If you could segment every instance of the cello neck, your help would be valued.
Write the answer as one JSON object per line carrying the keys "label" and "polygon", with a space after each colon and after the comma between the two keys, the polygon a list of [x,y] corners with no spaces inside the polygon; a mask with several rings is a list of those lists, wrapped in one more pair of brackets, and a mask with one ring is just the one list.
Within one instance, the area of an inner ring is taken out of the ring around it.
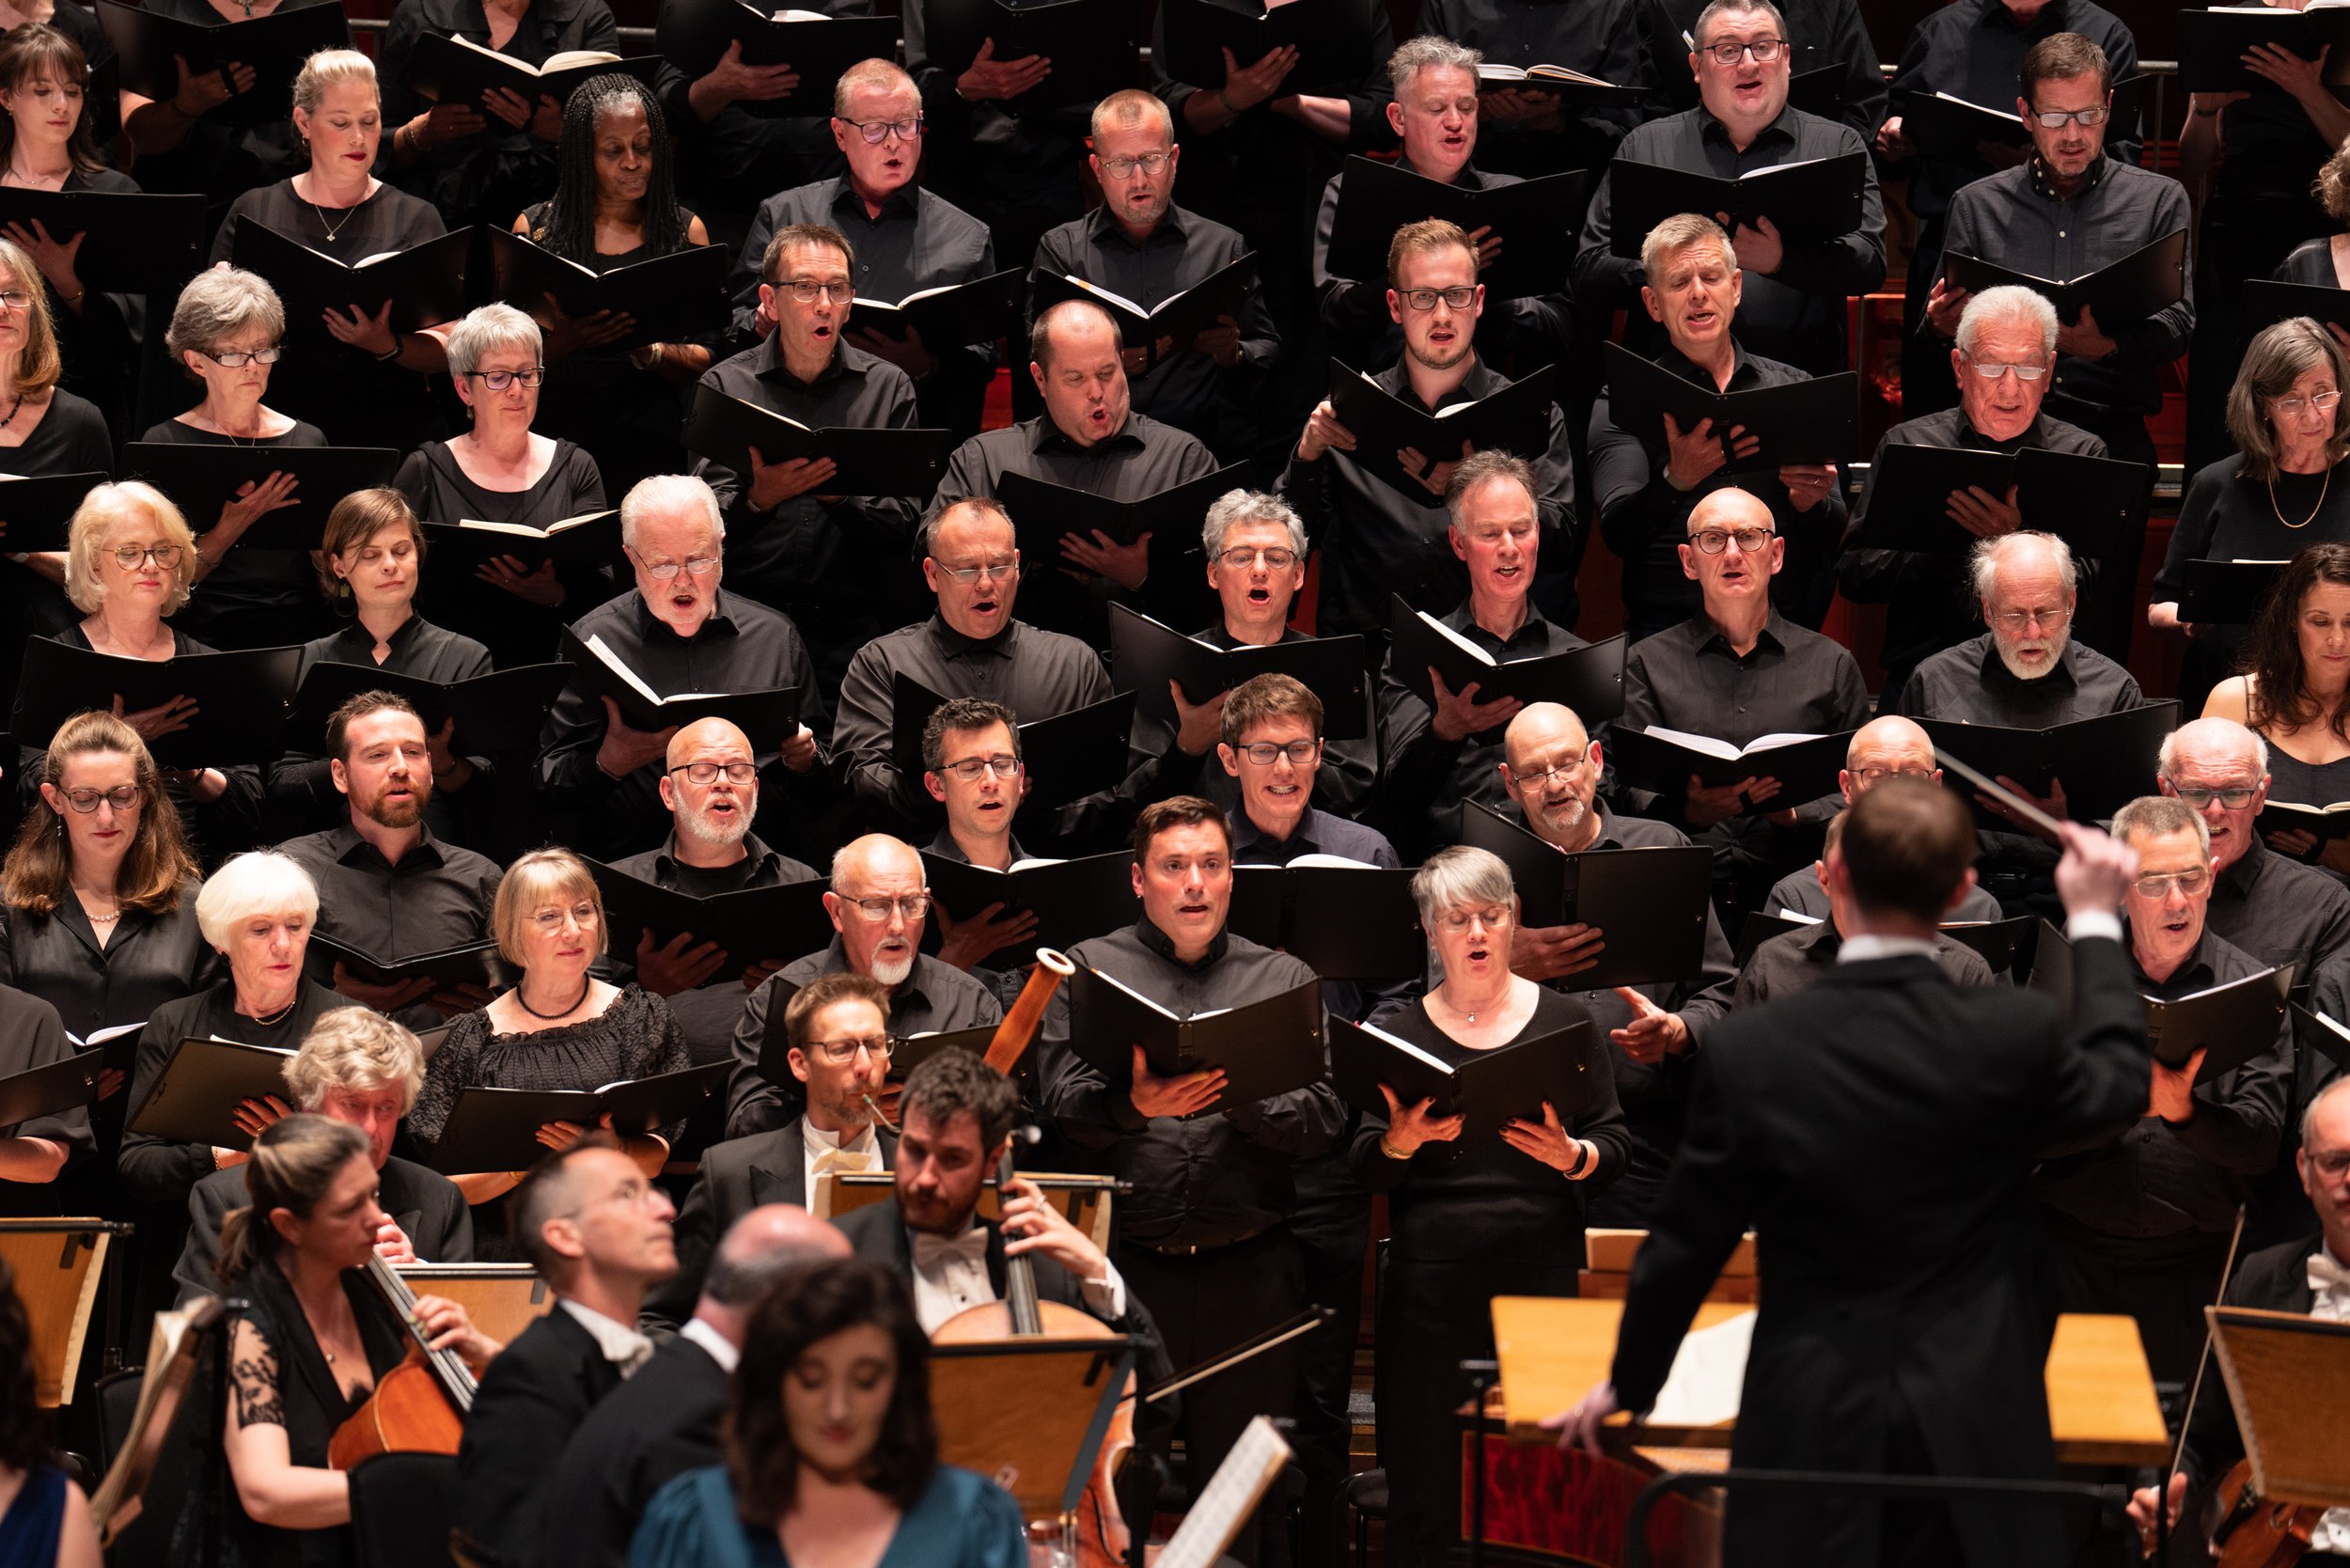
{"label": "cello neck", "polygon": [[[1014,1336],[1040,1337],[1043,1332],[1033,1266],[1027,1255],[1006,1255],[1006,1302]],[[1012,1149],[1009,1143],[999,1163],[997,1181],[999,1202],[1010,1199],[1010,1186],[1015,1175]]]}
{"label": "cello neck", "polygon": [[366,1267],[369,1278],[400,1319],[418,1356],[432,1369],[453,1407],[461,1413],[469,1413],[477,1386],[473,1374],[454,1350],[433,1350],[414,1317],[417,1297],[391,1263],[371,1250]]}

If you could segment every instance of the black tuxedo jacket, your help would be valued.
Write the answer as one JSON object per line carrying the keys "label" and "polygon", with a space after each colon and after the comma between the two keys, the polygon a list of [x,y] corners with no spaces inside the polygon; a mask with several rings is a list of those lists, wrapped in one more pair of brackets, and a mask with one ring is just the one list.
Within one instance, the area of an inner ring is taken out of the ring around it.
{"label": "black tuxedo jacket", "polygon": [[[773,1202],[806,1207],[810,1198],[806,1180],[806,1147],[803,1136],[804,1118],[797,1118],[782,1128],[712,1144],[702,1152],[697,1177],[673,1224],[678,1271],[648,1293],[640,1321],[647,1332],[676,1330],[693,1315],[713,1250],[733,1222],[753,1208]],[[897,1138],[887,1128],[876,1128],[883,1169],[893,1168]]]}
{"label": "black tuxedo jacket", "polygon": [[[2143,1010],[2121,943],[2096,938],[2076,945],[2076,1013],[2069,1031],[2047,997],[2023,990],[1958,987],[1927,958],[1912,956],[1840,965],[1810,990],[1720,1020],[1699,1052],[1686,1131],[1630,1281],[1612,1378],[1622,1403],[1637,1411],[1652,1404],[1688,1323],[1745,1230],[1755,1230],[1763,1287],[1731,1456],[1734,1466],[1796,1470],[1881,1472],[1896,1446],[1920,1443],[1940,1475],[2048,1478],[2055,1472],[2043,1372],[2056,1319],[2043,1233],[2028,1180],[2042,1148],[2143,1114],[2149,1088]],[[1877,1511],[1807,1495],[1734,1501],[1724,1560],[1821,1568],[1877,1562]],[[1959,1517],[1967,1561],[1977,1568],[2055,1568],[2062,1550],[2038,1516],[1984,1511]]]}
{"label": "black tuxedo jacket", "polygon": [[621,1371],[559,1302],[517,1337],[491,1364],[479,1384],[457,1457],[459,1472],[458,1523],[487,1552],[497,1568],[530,1568],[539,1561],[549,1498],[546,1483],[565,1446],[600,1402],[623,1383]]}
{"label": "black tuxedo jacket", "polygon": [[[474,1257],[473,1226],[462,1193],[447,1178],[418,1164],[392,1156],[380,1170],[379,1204],[408,1236],[418,1259],[431,1262],[471,1262]],[[191,1227],[173,1272],[182,1307],[196,1296],[222,1294],[216,1272],[223,1222],[231,1211],[249,1205],[245,1163],[203,1177],[191,1190],[188,1204]]]}
{"label": "black tuxedo jacket", "polygon": [[[2321,1236],[2312,1235],[2249,1254],[2241,1262],[2222,1298],[2226,1305],[2308,1315],[2314,1305],[2314,1294],[2308,1281],[2307,1262],[2324,1244]],[[2183,1458],[2192,1492],[2217,1483],[2246,1452],[2230,1396],[2215,1355],[2206,1353],[2201,1391],[2194,1412]]]}
{"label": "black tuxedo jacket", "polygon": [[625,1568],[630,1543],[654,1494],[679,1473],[720,1462],[719,1425],[730,1398],[729,1376],[701,1345],[689,1339],[672,1338],[634,1374],[602,1401],[569,1442],[545,1488],[549,1507],[538,1561],[557,1568]]}

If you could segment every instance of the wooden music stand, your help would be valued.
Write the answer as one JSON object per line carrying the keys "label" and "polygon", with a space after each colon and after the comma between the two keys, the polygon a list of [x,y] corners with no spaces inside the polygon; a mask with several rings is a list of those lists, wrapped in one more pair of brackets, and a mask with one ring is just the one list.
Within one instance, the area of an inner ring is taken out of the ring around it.
{"label": "wooden music stand", "polygon": [[[1583,1298],[1622,1300],[1625,1295],[1637,1250],[1647,1240],[1648,1231],[1634,1229],[1588,1229],[1585,1233],[1586,1258],[1578,1276],[1579,1294]],[[1753,1233],[1747,1232],[1706,1295],[1706,1301],[1753,1304],[1760,1298]]]}
{"label": "wooden music stand", "polygon": [[419,1263],[399,1266],[400,1277],[419,1295],[439,1295],[463,1306],[478,1331],[507,1344],[553,1307],[554,1295],[528,1263]]}
{"label": "wooden music stand", "polygon": [[70,1403],[91,1316],[113,1235],[129,1228],[92,1217],[83,1218],[0,1220],[0,1256],[9,1266],[30,1324],[35,1365],[37,1402],[46,1408]]}
{"label": "wooden music stand", "polygon": [[[1109,1249],[1113,1198],[1120,1184],[1116,1177],[1023,1171],[1020,1176],[1037,1184],[1049,1202],[1105,1252]],[[888,1171],[856,1172],[827,1171],[820,1176],[808,1208],[817,1217],[835,1219],[894,1195],[894,1176]],[[991,1177],[983,1185],[977,1211],[981,1217],[995,1220],[1000,1213],[995,1183]]]}
{"label": "wooden music stand", "polygon": [[139,1517],[144,1489],[173,1430],[200,1356],[212,1334],[225,1325],[229,1304],[219,1297],[198,1297],[184,1310],[160,1312],[155,1317],[139,1396],[124,1440],[107,1472],[90,1498],[90,1510],[103,1547],[112,1547],[118,1534]]}
{"label": "wooden music stand", "polygon": [[939,1430],[939,1459],[995,1479],[1017,1499],[1025,1519],[1058,1518],[1076,1509],[1137,1358],[1137,1342],[1129,1336],[1098,1339],[1020,1338],[989,1343],[933,1345],[931,1352],[932,1399]]}
{"label": "wooden music stand", "polygon": [[2293,1313],[2217,1307],[2205,1309],[2250,1468],[2253,1489],[2266,1503],[2295,1506],[2350,1507],[2350,1323],[2328,1322]]}

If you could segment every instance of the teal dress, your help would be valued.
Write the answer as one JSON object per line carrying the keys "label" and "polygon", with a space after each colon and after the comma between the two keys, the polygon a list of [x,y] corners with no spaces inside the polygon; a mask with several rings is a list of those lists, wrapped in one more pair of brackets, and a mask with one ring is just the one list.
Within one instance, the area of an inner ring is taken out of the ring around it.
{"label": "teal dress", "polygon": [[[1027,1568],[1025,1526],[1014,1500],[1000,1487],[973,1472],[941,1465],[912,1509],[904,1514],[877,1568]],[[790,1568],[775,1529],[746,1526],[738,1518],[726,1468],[713,1466],[678,1476],[655,1496],[632,1544],[629,1568]]]}

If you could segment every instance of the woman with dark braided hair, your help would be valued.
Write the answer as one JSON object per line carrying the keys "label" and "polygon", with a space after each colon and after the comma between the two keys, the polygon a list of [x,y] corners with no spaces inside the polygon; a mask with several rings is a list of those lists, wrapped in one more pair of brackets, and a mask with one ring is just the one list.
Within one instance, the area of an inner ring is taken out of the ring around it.
{"label": "woman with dark braided hair", "polygon": [[[565,109],[554,197],[524,211],[512,228],[545,249],[600,273],[711,243],[699,218],[677,204],[673,151],[658,98],[632,77],[616,73],[593,78],[575,90]],[[572,320],[550,305],[543,324],[548,375],[540,404],[543,430],[595,453],[607,494],[618,496],[649,474],[681,471],[683,462],[680,442],[686,392],[713,361],[714,340],[654,343],[625,352],[614,347],[632,336],[634,319],[609,310]]]}
{"label": "woman with dark braided hair", "polygon": [[[2266,599],[2245,642],[2237,675],[2215,686],[2203,709],[2204,715],[2232,718],[2253,729],[2267,742],[2271,799],[2323,807],[2350,798],[2350,544],[2328,542],[2310,546],[2292,560]],[[2311,835],[2298,830],[2268,833],[2271,846],[2292,856],[2306,855],[2315,842]],[[2350,881],[2350,843],[2333,839],[2319,862],[2322,868]]]}
{"label": "woman with dark braided hair", "polygon": [[52,1461],[47,1418],[38,1404],[31,1325],[8,1264],[0,1261],[0,1568],[100,1568],[102,1556],[86,1496]]}

